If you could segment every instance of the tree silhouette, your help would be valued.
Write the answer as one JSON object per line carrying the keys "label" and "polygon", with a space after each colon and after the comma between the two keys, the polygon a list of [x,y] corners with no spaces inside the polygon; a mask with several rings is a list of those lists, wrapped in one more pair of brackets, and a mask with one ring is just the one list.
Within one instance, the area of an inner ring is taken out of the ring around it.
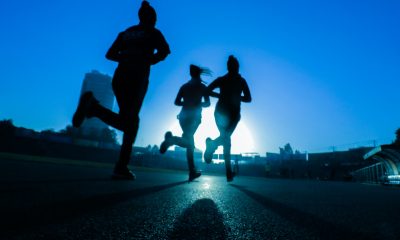
{"label": "tree silhouette", "polygon": [[66,128],[59,131],[59,134],[70,137],[73,139],[82,139],[96,141],[115,144],[118,144],[117,138],[117,134],[115,130],[108,128],[103,128],[100,132],[96,129],[92,129],[91,131],[87,132],[81,131],[83,130],[79,128],[75,128],[70,125],[69,124]]}
{"label": "tree silhouette", "polygon": [[105,142],[117,144],[117,135],[116,131],[108,128],[105,128],[101,131],[100,140]]}
{"label": "tree silhouette", "polygon": [[14,136],[16,128],[13,124],[13,121],[10,119],[0,120],[0,136],[3,138],[8,138]]}

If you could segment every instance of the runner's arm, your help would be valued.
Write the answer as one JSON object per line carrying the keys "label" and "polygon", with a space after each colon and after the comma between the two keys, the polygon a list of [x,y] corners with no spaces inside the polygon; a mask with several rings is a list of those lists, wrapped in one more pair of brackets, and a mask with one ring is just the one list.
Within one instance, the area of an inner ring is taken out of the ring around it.
{"label": "runner's arm", "polygon": [[219,88],[220,86],[220,78],[215,79],[212,83],[208,85],[207,90],[208,91],[206,91],[209,96],[219,98],[220,96],[220,94],[216,92],[212,91],[216,88]]}
{"label": "runner's arm", "polygon": [[157,36],[156,48],[156,52],[152,57],[149,62],[153,65],[163,60],[170,54],[170,50],[169,46],[161,32],[158,31]]}
{"label": "runner's arm", "polygon": [[202,107],[203,107],[205,108],[210,106],[210,98],[206,90],[205,92],[204,90],[205,94],[203,96],[204,101],[202,103]]}
{"label": "runner's arm", "polygon": [[121,43],[122,33],[120,33],[109,49],[106,54],[106,58],[109,60],[117,62],[120,62],[121,60],[120,50],[121,48]]}
{"label": "runner's arm", "polygon": [[182,92],[182,88],[181,88],[178,93],[175,100],[174,104],[177,106],[182,106],[184,105]]}
{"label": "runner's arm", "polygon": [[243,84],[242,89],[243,87],[242,91],[244,95],[240,97],[242,102],[246,102],[248,103],[252,101],[252,99],[248,85],[246,81],[244,80],[243,79]]}

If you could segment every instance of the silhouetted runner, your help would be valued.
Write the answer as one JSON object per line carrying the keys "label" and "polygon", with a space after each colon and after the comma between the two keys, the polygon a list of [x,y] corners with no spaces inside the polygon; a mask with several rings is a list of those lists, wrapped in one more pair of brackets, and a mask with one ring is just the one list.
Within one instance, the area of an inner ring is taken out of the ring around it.
{"label": "silhouetted runner", "polygon": [[169,46],[161,32],[155,28],[157,18],[155,10],[150,5],[147,1],[143,1],[138,13],[140,21],[138,25],[133,26],[120,33],[106,54],[106,58],[119,63],[115,71],[112,82],[112,86],[119,108],[119,114],[115,113],[108,109],[100,105],[91,92],[83,93],[80,99],[79,104],[73,118],[73,127],[79,127],[85,118],[96,117],[100,119],[107,124],[124,132],[122,144],[119,159],[114,167],[113,179],[135,179],[135,175],[129,170],[127,166],[129,162],[133,144],[137,135],[139,124],[139,113],[148,87],[150,70],[150,66],[155,64],[165,59],[170,52]]}
{"label": "silhouetted runner", "polygon": [[202,107],[206,107],[210,106],[210,100],[207,94],[207,87],[202,83],[201,74],[210,74],[209,70],[205,68],[201,68],[195,65],[190,65],[190,74],[192,78],[180,88],[180,89],[175,100],[175,105],[182,106],[181,112],[178,114],[179,123],[183,131],[182,137],[173,136],[171,132],[165,133],[165,138],[160,147],[160,153],[165,153],[170,146],[177,145],[186,149],[186,153],[189,170],[189,182],[201,176],[201,172],[197,171],[194,164],[194,152],[195,146],[194,139],[194,135],[201,121],[201,117]]}
{"label": "silhouetted runner", "polygon": [[[237,125],[240,119],[241,102],[251,102],[251,96],[249,88],[246,81],[239,73],[239,62],[232,54],[228,59],[227,65],[228,73],[225,75],[216,79],[207,88],[210,96],[219,98],[214,113],[216,124],[221,135],[213,141],[210,137],[206,139],[206,150],[204,154],[204,159],[206,163],[211,163],[213,155],[218,146],[223,145],[223,150],[225,162],[227,181],[232,181],[234,177],[231,167],[231,136]],[[221,91],[218,93],[212,91],[217,88]]]}

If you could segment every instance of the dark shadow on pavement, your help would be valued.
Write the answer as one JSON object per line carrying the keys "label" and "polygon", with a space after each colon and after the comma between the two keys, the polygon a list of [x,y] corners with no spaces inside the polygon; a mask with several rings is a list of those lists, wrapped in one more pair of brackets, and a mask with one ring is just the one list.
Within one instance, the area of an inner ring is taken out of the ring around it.
{"label": "dark shadow on pavement", "polygon": [[12,235],[20,232],[26,229],[30,229],[42,225],[52,223],[50,224],[62,223],[69,219],[88,213],[93,212],[107,208],[119,203],[127,201],[136,198],[152,194],[187,183],[187,181],[181,181],[177,182],[128,191],[101,195],[86,198],[74,201],[44,205],[40,205],[27,209],[9,210],[4,205],[0,211],[0,237],[2,240],[2,235]]}
{"label": "dark shadow on pavement", "polygon": [[222,240],[227,238],[227,232],[225,226],[223,222],[223,216],[218,209],[217,205],[215,204],[213,200],[204,198],[206,199],[200,199],[196,201],[189,207],[175,220],[173,231],[169,234],[169,239],[197,239],[195,240],[204,239],[215,239]]}
{"label": "dark shadow on pavement", "polygon": [[79,183],[86,182],[108,182],[112,181],[110,177],[104,177],[102,178],[84,178],[64,179],[58,179],[38,180],[31,180],[11,181],[0,181],[0,187],[6,186],[9,185],[15,185],[20,184],[18,185],[39,184],[53,184],[66,183],[81,182]]}
{"label": "dark shadow on pavement", "polygon": [[365,240],[376,239],[363,233],[352,231],[350,227],[344,226],[339,226],[338,224],[332,223],[324,219],[314,215],[289,206],[251,191],[247,190],[246,187],[233,184],[229,185],[239,190],[269,210],[283,218],[302,228],[307,229],[311,233],[317,237],[317,239],[322,239],[326,240],[335,239],[340,240],[349,239],[361,239]]}

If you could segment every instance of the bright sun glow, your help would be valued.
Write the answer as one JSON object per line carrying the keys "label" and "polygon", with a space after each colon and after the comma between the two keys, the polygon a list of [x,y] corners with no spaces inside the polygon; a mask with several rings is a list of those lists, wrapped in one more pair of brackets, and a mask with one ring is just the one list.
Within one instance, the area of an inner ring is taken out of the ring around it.
{"label": "bright sun glow", "polygon": [[[213,107],[203,109],[202,116],[202,122],[197,130],[195,134],[195,144],[197,148],[203,151],[205,150],[205,140],[208,136],[214,139],[219,136],[219,132],[215,123],[214,116],[214,107]],[[241,120],[235,130],[231,138],[232,146],[231,152],[235,154],[243,153],[254,152],[254,142],[251,133],[242,120]],[[178,120],[177,120],[170,129],[173,134],[177,136],[181,136],[182,132]],[[215,153],[222,153],[222,147],[219,147]]]}

